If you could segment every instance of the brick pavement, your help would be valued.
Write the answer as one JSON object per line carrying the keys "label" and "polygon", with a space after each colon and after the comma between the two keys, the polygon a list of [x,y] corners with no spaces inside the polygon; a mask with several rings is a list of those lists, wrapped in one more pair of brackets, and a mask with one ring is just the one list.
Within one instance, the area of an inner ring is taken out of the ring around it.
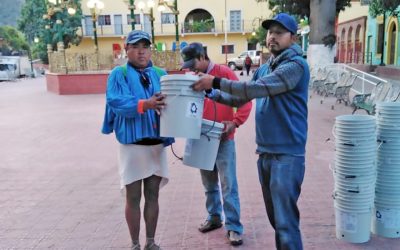
{"label": "brick pavement", "polygon": [[[124,197],[120,192],[116,157],[117,145],[113,136],[100,135],[104,103],[104,95],[60,96],[46,92],[44,77],[14,82],[0,82],[0,249],[129,249],[130,241],[124,218]],[[333,178],[329,166],[334,157],[334,145],[331,131],[335,116],[350,113],[351,109],[341,104],[335,105],[333,98],[327,98],[320,104],[321,97],[313,95],[309,102],[309,135],[306,174],[300,200],[301,224],[305,249],[400,249],[398,239],[389,239],[373,236],[367,244],[352,244],[335,239],[334,211],[332,198]],[[164,249],[233,249],[225,239],[225,232],[222,228],[206,234],[199,233],[196,228],[205,219],[204,196],[198,170],[183,165],[169,153],[170,171],[170,183],[160,191],[160,216],[156,239]],[[274,233],[267,219],[257,176],[254,136],[254,116],[254,112],[247,123],[240,128],[236,136],[237,146],[238,178],[244,228],[244,244],[239,249],[274,249]],[[180,138],[174,146],[176,153],[182,156],[184,142]],[[144,223],[142,222],[141,240],[144,244]]]}

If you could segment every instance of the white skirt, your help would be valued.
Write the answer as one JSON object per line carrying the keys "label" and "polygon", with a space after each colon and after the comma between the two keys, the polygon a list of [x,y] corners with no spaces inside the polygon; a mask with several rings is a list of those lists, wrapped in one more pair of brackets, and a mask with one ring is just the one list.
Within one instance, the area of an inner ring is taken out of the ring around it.
{"label": "white skirt", "polygon": [[121,189],[125,188],[125,186],[134,182],[140,180],[147,178],[153,175],[162,177],[160,188],[168,183],[168,171],[166,151],[163,144],[153,145],[120,144],[119,157],[119,167],[120,181]]}

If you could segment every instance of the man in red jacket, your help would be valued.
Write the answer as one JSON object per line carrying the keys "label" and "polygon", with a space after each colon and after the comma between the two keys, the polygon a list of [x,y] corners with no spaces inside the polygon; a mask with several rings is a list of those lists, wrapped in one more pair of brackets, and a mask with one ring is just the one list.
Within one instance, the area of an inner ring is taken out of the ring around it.
{"label": "man in red jacket", "polygon": [[[246,103],[235,111],[232,107],[214,102],[210,99],[206,98],[204,104],[203,118],[209,120],[213,120],[224,124],[224,129],[222,134],[214,169],[214,171],[200,170],[203,185],[205,189],[206,201],[206,207],[208,212],[208,216],[204,223],[200,225],[199,231],[204,233],[221,227],[223,219],[222,216],[222,207],[225,215],[225,227],[227,231],[227,237],[231,245],[242,245],[242,240],[243,226],[240,221],[240,205],[237,180],[236,175],[236,156],[234,136],[235,129],[246,121],[250,113],[252,106],[251,102]],[[181,68],[204,73],[233,80],[239,80],[234,72],[226,66],[215,64],[211,61],[201,43],[192,43],[182,49],[181,54],[184,62]],[[220,195],[219,180],[221,184],[223,203],[221,203]]]}

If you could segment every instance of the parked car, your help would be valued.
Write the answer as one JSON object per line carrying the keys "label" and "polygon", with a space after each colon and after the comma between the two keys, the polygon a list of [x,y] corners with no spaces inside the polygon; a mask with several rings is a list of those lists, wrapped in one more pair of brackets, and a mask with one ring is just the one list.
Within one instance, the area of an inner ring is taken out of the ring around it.
{"label": "parked car", "polygon": [[261,51],[253,50],[248,50],[248,51],[241,52],[239,56],[231,58],[228,58],[228,66],[233,70],[238,69],[242,69],[244,64],[244,61],[248,53],[252,61],[252,65],[259,65],[260,61]]}

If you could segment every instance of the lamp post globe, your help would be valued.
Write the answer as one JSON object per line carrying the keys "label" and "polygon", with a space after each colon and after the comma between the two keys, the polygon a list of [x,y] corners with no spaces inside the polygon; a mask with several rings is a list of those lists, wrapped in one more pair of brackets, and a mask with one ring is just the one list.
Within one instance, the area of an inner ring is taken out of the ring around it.
{"label": "lamp post globe", "polygon": [[69,15],[74,15],[76,13],[76,9],[71,7],[69,7],[67,11]]}

